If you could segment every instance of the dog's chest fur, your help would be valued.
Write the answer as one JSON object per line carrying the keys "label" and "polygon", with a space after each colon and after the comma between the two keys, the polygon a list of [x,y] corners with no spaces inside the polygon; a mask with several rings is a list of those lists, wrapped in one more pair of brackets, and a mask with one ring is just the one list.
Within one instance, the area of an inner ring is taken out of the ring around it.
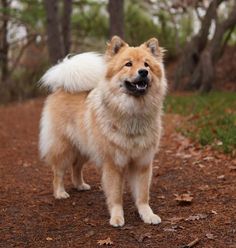
{"label": "dog's chest fur", "polygon": [[86,121],[87,123],[91,122],[95,119],[91,116],[93,112],[95,117],[96,125],[100,132],[103,139],[107,140],[107,145],[114,147],[114,159],[119,163],[125,163],[129,158],[134,159],[138,158],[142,154],[149,151],[151,149],[153,153],[159,141],[160,131],[160,117],[158,114],[154,115],[151,113],[127,114],[112,111],[104,105],[99,97],[93,98],[93,100],[90,104],[89,113],[87,114]]}

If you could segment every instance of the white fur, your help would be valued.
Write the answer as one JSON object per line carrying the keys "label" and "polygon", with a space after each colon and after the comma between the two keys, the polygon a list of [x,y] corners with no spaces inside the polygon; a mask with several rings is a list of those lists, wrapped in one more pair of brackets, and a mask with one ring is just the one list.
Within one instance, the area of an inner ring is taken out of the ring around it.
{"label": "white fur", "polygon": [[154,225],[161,223],[161,219],[158,215],[154,214],[152,210],[148,204],[141,204],[136,207],[138,207],[138,211],[140,216],[145,223],[150,224],[156,224]]}
{"label": "white fur", "polygon": [[[131,118],[117,119],[115,123],[117,124],[117,130],[114,130],[111,124],[108,120],[111,119],[110,112],[107,108],[102,101],[101,96],[104,92],[99,88],[95,88],[90,94],[88,100],[91,108],[94,109],[97,115],[98,126],[99,126],[102,134],[109,140],[113,143],[120,147],[129,152],[130,157],[135,158],[142,154],[145,149],[149,149],[153,143],[156,143],[156,136],[159,136],[159,130],[157,127],[157,123],[158,121],[155,117],[151,120],[147,120],[144,115],[137,116],[133,115]],[[120,156],[114,156],[116,161],[122,164]],[[153,132],[149,132],[150,126],[153,128]],[[129,138],[129,134],[133,135],[132,139]],[[123,162],[128,159],[125,158]],[[125,95],[126,99],[128,97]]]}
{"label": "white fur", "polygon": [[119,167],[124,167],[128,164],[129,160],[128,156],[126,155],[121,151],[117,149],[115,153],[114,161],[116,165],[121,166]]}
{"label": "white fur", "polygon": [[44,158],[54,143],[54,138],[55,138],[53,134],[52,122],[50,113],[46,107],[47,105],[47,103],[45,103],[45,105],[42,115],[40,123],[40,136],[39,143],[40,157],[43,158]]}
{"label": "white fur", "polygon": [[46,87],[49,87],[50,90],[54,91],[60,88],[62,88],[68,92],[72,92],[88,91],[96,87],[99,81],[104,77],[105,73],[105,63],[104,58],[100,55],[96,53],[92,52],[83,53],[72,57],[67,57],[60,63],[52,67],[45,73],[40,81],[41,84]]}
{"label": "white fur", "polygon": [[122,205],[120,205],[116,204],[116,205],[112,207],[111,212],[110,225],[112,225],[114,227],[119,227],[123,226],[125,222],[124,221],[124,216],[123,209]]}

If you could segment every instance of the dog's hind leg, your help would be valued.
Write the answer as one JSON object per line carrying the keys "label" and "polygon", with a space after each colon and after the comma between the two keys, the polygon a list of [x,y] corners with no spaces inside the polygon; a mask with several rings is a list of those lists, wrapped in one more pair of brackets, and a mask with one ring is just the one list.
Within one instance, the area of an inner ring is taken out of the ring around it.
{"label": "dog's hind leg", "polygon": [[74,162],[76,157],[74,148],[70,146],[70,145],[66,143],[58,142],[49,153],[48,157],[47,159],[48,163],[52,165],[53,175],[54,175],[53,184],[54,197],[57,199],[61,199],[68,198],[69,194],[65,191],[64,184],[64,180],[63,182],[65,172],[67,168],[71,167],[71,166]]}
{"label": "dog's hind leg", "polygon": [[83,190],[90,190],[90,185],[84,182],[83,175],[83,167],[87,161],[87,159],[81,155],[79,154],[77,157],[76,161],[73,163],[72,168],[72,172],[71,179],[72,177],[72,182],[75,188],[80,191]]}
{"label": "dog's hind leg", "polygon": [[53,167],[53,171],[54,175],[53,184],[54,197],[57,199],[64,199],[69,197],[69,194],[65,191],[63,179],[64,179],[64,175],[66,168],[66,167],[62,161],[54,166]]}

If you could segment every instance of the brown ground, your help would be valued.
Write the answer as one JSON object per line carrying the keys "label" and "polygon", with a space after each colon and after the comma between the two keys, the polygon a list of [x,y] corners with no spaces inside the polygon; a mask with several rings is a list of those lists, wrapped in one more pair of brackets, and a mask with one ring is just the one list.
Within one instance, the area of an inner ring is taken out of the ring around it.
{"label": "brown ground", "polygon": [[[0,108],[0,246],[5,248],[14,247],[95,247],[100,246],[98,242],[110,238],[113,243],[111,247],[157,247],[161,248],[182,247],[236,248],[236,162],[225,156],[207,149],[203,150],[178,134],[174,130],[177,125],[181,124],[180,117],[172,115],[166,116],[164,126],[166,131],[162,141],[162,146],[154,164],[154,174],[151,192],[151,204],[153,208],[162,218],[163,222],[157,226],[145,225],[139,218],[129,193],[125,192],[124,199],[126,226],[116,229],[108,225],[108,213],[106,208],[104,196],[101,190],[98,172],[93,168],[86,168],[85,177],[92,187],[90,192],[77,192],[73,189],[68,175],[66,179],[66,186],[71,196],[68,200],[55,200],[52,195],[51,181],[52,177],[51,170],[39,161],[37,151],[39,118],[43,100],[32,100],[22,104],[15,104]],[[186,205],[177,203],[175,194],[179,195],[186,193],[190,203]],[[192,246],[185,246],[198,238],[199,242]],[[189,196],[193,197],[192,202]]]}

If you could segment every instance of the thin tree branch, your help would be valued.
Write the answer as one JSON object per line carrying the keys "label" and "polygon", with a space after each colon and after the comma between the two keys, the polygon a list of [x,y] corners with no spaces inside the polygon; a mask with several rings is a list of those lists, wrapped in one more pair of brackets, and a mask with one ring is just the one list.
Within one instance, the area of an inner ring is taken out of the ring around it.
{"label": "thin tree branch", "polygon": [[36,36],[32,36],[25,45],[21,47],[20,51],[11,68],[9,71],[8,75],[11,75],[17,67],[19,63],[21,58],[23,55],[25,51],[29,46],[31,44],[35,41]]}

